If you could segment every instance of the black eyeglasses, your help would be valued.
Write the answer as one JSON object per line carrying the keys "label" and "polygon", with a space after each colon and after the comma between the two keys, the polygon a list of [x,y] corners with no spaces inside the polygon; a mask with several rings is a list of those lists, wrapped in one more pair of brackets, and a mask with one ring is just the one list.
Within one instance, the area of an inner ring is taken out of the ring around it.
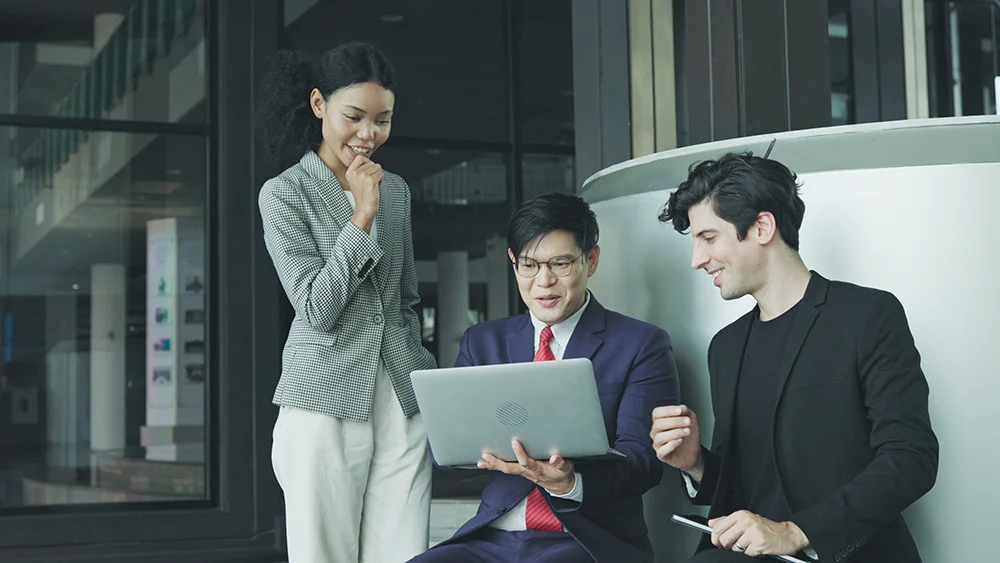
{"label": "black eyeglasses", "polygon": [[546,265],[551,273],[558,277],[564,277],[570,274],[573,268],[573,264],[585,254],[581,252],[577,257],[571,258],[559,256],[541,263],[531,258],[525,257],[518,258],[514,263],[515,270],[519,276],[526,278],[533,278],[539,273],[542,265]]}

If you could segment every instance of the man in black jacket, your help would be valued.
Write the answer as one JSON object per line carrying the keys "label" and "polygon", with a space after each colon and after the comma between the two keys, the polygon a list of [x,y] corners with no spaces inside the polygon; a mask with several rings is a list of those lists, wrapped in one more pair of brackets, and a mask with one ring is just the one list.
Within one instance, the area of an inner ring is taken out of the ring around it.
{"label": "man in black jacket", "polygon": [[697,415],[685,406],[663,406],[654,411],[651,433],[659,460],[679,470],[694,504],[710,504],[711,537],[706,535],[692,561],[750,561],[747,556],[790,555],[822,561],[862,563],[920,563],[920,555],[900,513],[933,487],[938,466],[938,444],[929,420],[927,384],[901,302],[888,292],[825,279],[805,266],[798,253],[798,232],[805,211],[794,174],[779,162],[746,155],[729,154],[693,167],[687,180],[672,194],[659,219],[684,234],[689,228],[694,240],[692,268],[706,270],[727,301],[750,294],[758,302],[754,309],[716,334],[709,347],[709,368],[715,427],[710,449],[702,446]]}

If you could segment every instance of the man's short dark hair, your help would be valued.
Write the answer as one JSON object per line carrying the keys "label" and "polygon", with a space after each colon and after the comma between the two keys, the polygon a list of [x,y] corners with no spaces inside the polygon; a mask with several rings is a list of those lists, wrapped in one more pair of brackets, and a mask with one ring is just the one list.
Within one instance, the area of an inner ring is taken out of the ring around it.
{"label": "man's short dark hair", "polygon": [[690,228],[689,211],[693,206],[706,201],[710,203],[715,214],[735,227],[739,240],[744,240],[761,212],[769,212],[774,216],[781,239],[792,249],[799,251],[799,232],[806,207],[799,194],[796,175],[778,161],[756,157],[747,152],[742,154],[728,153],[716,160],[707,160],[690,166],[688,177],[670,196],[659,216],[661,222],[672,222],[675,230],[683,234]]}
{"label": "man's short dark hair", "polygon": [[531,241],[555,231],[564,230],[572,233],[578,247],[587,255],[597,244],[599,233],[596,216],[587,203],[581,197],[559,193],[547,193],[524,202],[514,211],[508,226],[507,242],[515,257],[519,257],[524,249]]}

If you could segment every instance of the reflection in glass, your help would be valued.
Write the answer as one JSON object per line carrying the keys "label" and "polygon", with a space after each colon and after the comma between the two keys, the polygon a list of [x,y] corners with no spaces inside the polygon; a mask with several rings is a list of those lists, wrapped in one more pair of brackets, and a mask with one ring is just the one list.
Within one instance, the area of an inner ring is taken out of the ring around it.
{"label": "reflection in glass", "polygon": [[4,267],[0,280],[0,313],[3,319],[3,358],[0,384],[0,508],[38,505],[179,500],[205,498],[205,413],[206,349],[204,204],[206,200],[206,144],[200,137],[0,127],[0,206],[6,219],[0,233]]}
{"label": "reflection in glass", "polygon": [[[424,322],[425,346],[437,356],[440,340],[437,336],[442,320],[437,313],[438,281],[443,271],[462,263],[467,265],[470,288],[469,305],[473,319],[488,316],[490,292],[484,289],[490,275],[500,280],[493,284],[494,294],[502,290],[502,297],[495,297],[493,308],[502,307],[502,317],[507,315],[506,278],[509,274],[509,262],[505,260],[506,252],[505,236],[510,207],[508,196],[507,156],[499,153],[428,148],[419,149],[395,147],[391,139],[373,157],[386,169],[403,177],[409,185],[412,198],[411,212],[415,255]],[[485,258],[489,253],[499,260],[502,269],[495,271],[488,270]],[[441,260],[441,253],[464,253],[464,259]]]}
{"label": "reflection in glass", "polygon": [[1000,115],[1000,6],[994,6],[993,10],[993,36],[992,43],[994,55],[994,66],[993,70],[994,78],[994,114]]}
{"label": "reflection in glass", "polygon": [[[412,196],[411,216],[420,302],[417,308],[422,321],[423,345],[434,354],[440,365],[453,365],[457,354],[455,335],[460,337],[466,327],[487,319],[505,317],[509,314],[511,265],[506,253],[506,228],[511,206],[508,196],[508,156],[500,153],[429,148],[395,147],[391,138],[373,157],[387,170],[399,174],[408,182]],[[444,472],[435,469],[433,476],[433,494],[435,498],[476,496],[482,489],[487,476],[481,471]]]}
{"label": "reflection in glass", "polygon": [[997,78],[1000,74],[1000,57],[997,52],[1000,45],[1000,6],[986,2],[952,2],[926,1],[925,8],[929,98],[931,115],[935,117],[997,114]]}
{"label": "reflection in glass", "polygon": [[[449,167],[416,178],[411,184],[414,200],[445,205],[468,205],[488,203],[504,203],[507,198],[507,185],[506,164],[500,155],[475,156],[466,160],[452,163],[441,151],[428,150],[443,164]],[[449,150],[447,154],[457,157],[462,155]]]}
{"label": "reflection in glass", "polygon": [[548,192],[557,192],[571,194],[577,193],[574,157],[569,155],[552,155],[528,154],[523,156],[524,199],[528,200]]}
{"label": "reflection in glass", "polygon": [[853,97],[854,85],[852,71],[852,57],[850,31],[850,4],[845,0],[830,0],[829,5],[828,36],[829,40],[829,56],[831,80],[831,125],[839,125],[852,124],[856,122]]}
{"label": "reflection in glass", "polygon": [[573,77],[572,9],[571,0],[548,0],[541,2],[530,0],[517,0],[517,19],[516,23],[518,52],[516,61],[519,74],[518,117],[522,139],[526,143],[566,146],[573,146],[575,142]]}
{"label": "reflection in glass", "polygon": [[0,94],[0,113],[168,122],[205,122],[205,0],[139,0],[119,2],[120,11],[110,11],[106,2],[73,2],[71,6],[59,0],[41,0],[3,9],[4,30],[22,30],[5,37],[0,45],[0,82],[16,86]]}

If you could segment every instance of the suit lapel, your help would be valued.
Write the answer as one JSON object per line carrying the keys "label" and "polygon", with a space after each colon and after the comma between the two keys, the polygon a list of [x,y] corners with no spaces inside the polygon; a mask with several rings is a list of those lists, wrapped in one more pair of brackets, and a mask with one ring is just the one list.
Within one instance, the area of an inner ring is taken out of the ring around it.
{"label": "suit lapel", "polygon": [[[606,311],[591,293],[590,302],[581,317],[567,345],[563,355],[563,359],[577,358],[585,358],[592,359],[604,341],[597,335],[605,331],[606,319]],[[534,357],[534,328],[529,314],[525,313],[516,319],[510,327],[506,337],[507,355],[511,363],[524,362],[532,362]]]}
{"label": "suit lapel", "polygon": [[350,219],[353,214],[353,209],[337,178],[315,152],[310,151],[304,155],[300,162],[305,169],[316,181],[316,189],[334,217],[338,229],[342,229]]}
{"label": "suit lapel", "polygon": [[526,313],[519,316],[511,325],[506,336],[506,341],[507,355],[510,363],[520,363],[533,361],[534,355],[534,329],[531,322],[529,314]]}
{"label": "suit lapel", "polygon": [[592,360],[599,348],[603,345],[603,340],[597,335],[605,331],[606,321],[606,311],[591,293],[590,301],[582,315],[567,345],[563,355],[563,359],[578,358],[587,358]]}
{"label": "suit lapel", "polygon": [[792,329],[782,359],[778,382],[776,405],[780,403],[780,399],[794,363],[819,313],[818,307],[824,303],[828,287],[830,282],[813,271],[812,275],[799,309],[793,321]]}
{"label": "suit lapel", "polygon": [[[753,310],[735,322],[737,329],[734,333],[735,342],[720,343],[721,350],[734,350],[735,353],[718,357],[717,380],[714,384],[713,393],[718,393],[715,433],[721,437],[717,444],[723,453],[723,466],[719,471],[725,476],[729,470],[726,456],[732,437],[736,396],[746,347],[754,318],[759,317],[759,307],[755,306]],[[782,359],[777,390],[779,401],[793,365],[819,313],[817,307],[825,301],[826,292],[829,282],[814,272],[796,316]],[[776,410],[770,414],[772,429]]]}
{"label": "suit lapel", "polygon": [[[299,162],[316,181],[316,189],[334,217],[338,229],[342,230],[352,217],[354,210],[342,186],[332,172],[315,152],[309,151]],[[379,210],[375,219],[378,241],[385,254],[373,273],[372,277],[381,294],[385,292],[387,282],[385,273],[389,271],[388,263],[392,255],[392,243],[394,235],[392,223],[386,219],[387,210],[392,206],[389,193],[388,182],[384,181],[379,191]]]}
{"label": "suit lapel", "polygon": [[[748,340],[753,319],[759,315],[759,308],[755,306],[753,310],[738,320],[734,336],[737,340],[738,348],[733,348],[739,352],[719,357],[719,375],[717,384],[718,406],[716,432],[722,431],[723,439],[719,442],[723,452],[725,452],[731,437],[737,387],[746,345]],[[730,348],[723,345],[723,349]]]}

